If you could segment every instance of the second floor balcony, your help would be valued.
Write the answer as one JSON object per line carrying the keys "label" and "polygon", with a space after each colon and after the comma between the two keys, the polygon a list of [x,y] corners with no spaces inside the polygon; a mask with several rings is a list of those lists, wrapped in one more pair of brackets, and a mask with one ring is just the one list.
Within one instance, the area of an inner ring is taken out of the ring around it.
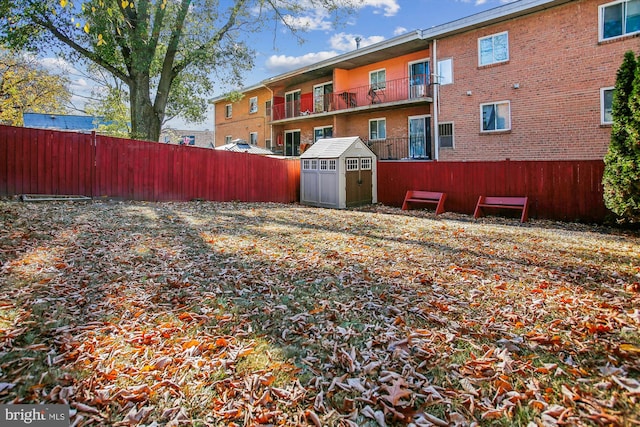
{"label": "second floor balcony", "polygon": [[432,102],[432,86],[426,76],[414,76],[410,78],[405,78],[393,80],[389,80],[372,85],[362,86],[341,91],[326,93],[310,93],[302,94],[298,92],[289,95],[284,98],[284,102],[273,104],[271,121],[295,119],[320,114],[334,114],[350,110],[355,111],[373,108],[379,108],[408,103]]}

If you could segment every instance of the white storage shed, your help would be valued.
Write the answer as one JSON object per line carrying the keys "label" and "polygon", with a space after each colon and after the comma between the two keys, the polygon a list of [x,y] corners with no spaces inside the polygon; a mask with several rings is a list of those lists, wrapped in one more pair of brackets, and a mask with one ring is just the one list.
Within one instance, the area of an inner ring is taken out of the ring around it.
{"label": "white storage shed", "polygon": [[301,155],[301,203],[320,207],[343,208],[377,203],[377,157],[359,137],[335,138],[320,139]]}

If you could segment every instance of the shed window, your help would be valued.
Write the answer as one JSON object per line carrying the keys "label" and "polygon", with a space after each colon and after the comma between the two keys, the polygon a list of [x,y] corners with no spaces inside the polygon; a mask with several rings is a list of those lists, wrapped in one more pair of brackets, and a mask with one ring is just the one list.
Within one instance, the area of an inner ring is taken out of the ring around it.
{"label": "shed window", "polygon": [[359,163],[357,158],[350,158],[346,159],[346,170],[349,171],[353,171],[358,170]]}
{"label": "shed window", "polygon": [[320,170],[327,170],[328,168],[328,160],[320,160]]}
{"label": "shed window", "polygon": [[313,170],[317,170],[318,168],[318,160],[316,159],[312,159],[311,162],[311,169]]}
{"label": "shed window", "polygon": [[361,158],[360,160],[361,166],[361,170],[371,170],[372,168],[372,163],[371,158]]}
{"label": "shed window", "polygon": [[331,170],[336,170],[337,166],[337,163],[335,159],[332,159],[328,161],[328,169]]}
{"label": "shed window", "polygon": [[303,170],[312,170],[317,169],[317,160],[314,160],[304,159],[302,164]]}

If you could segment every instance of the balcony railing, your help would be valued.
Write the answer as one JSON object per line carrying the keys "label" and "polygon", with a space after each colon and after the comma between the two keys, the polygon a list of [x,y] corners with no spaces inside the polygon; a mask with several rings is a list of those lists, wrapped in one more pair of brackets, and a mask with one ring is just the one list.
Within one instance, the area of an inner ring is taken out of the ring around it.
{"label": "balcony railing", "polygon": [[430,138],[423,136],[415,137],[402,137],[388,138],[377,140],[365,140],[370,149],[374,152],[379,160],[428,160],[432,159],[431,152],[431,145]]}
{"label": "balcony railing", "polygon": [[415,77],[390,80],[373,85],[363,86],[332,93],[328,93],[314,97],[312,93],[302,95],[300,99],[273,105],[272,112],[272,120],[274,121],[336,111],[347,110],[367,106],[382,105],[390,103],[413,100],[418,100],[432,97],[432,86],[426,76],[413,76]]}

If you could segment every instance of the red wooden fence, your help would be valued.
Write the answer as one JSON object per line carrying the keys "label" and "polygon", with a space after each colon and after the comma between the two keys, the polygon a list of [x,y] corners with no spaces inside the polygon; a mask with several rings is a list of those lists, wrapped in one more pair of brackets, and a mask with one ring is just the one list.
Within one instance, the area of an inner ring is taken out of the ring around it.
{"label": "red wooden fence", "polygon": [[[240,153],[224,152],[195,147],[171,145],[67,132],[0,126],[0,197],[22,194],[67,194],[135,200],[160,201],[180,201],[198,199],[217,201],[299,202],[300,162],[296,159],[278,159]],[[513,161],[491,162],[378,162],[378,201],[387,205],[400,207],[407,189],[447,192],[446,210],[472,215],[478,196],[528,196],[530,201],[530,217],[601,222],[609,213],[604,205],[601,181],[604,168],[602,160],[588,161]]]}
{"label": "red wooden fence", "polygon": [[381,203],[394,206],[401,206],[406,190],[427,190],[447,193],[445,208],[449,211],[472,214],[479,196],[528,196],[530,205],[529,217],[570,221],[601,222],[611,213],[604,206],[602,182],[604,162],[600,160],[589,161],[511,161],[489,162],[378,162],[378,199]]}
{"label": "red wooden fence", "polygon": [[133,200],[164,201],[180,201],[198,199],[217,201],[268,201],[288,203],[299,200],[299,160],[276,159],[242,153],[224,152],[201,148],[106,137],[97,135],[0,126],[0,196],[11,196],[22,194],[83,195],[98,198],[102,197]]}

